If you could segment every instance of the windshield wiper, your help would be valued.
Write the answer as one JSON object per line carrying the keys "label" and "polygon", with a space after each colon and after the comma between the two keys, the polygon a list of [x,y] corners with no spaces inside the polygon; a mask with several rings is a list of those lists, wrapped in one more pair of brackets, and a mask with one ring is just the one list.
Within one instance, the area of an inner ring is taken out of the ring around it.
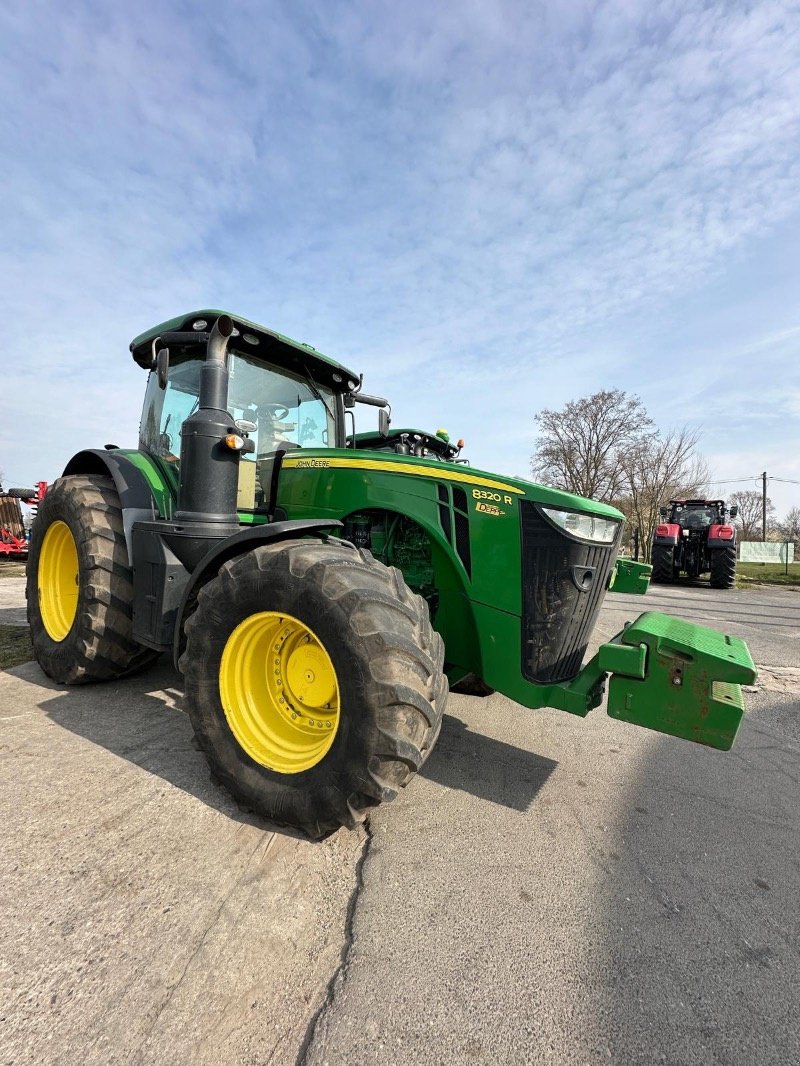
{"label": "windshield wiper", "polygon": [[315,398],[322,402],[328,415],[333,423],[335,424],[335,417],[327,402],[318,387],[307,367],[304,367],[303,370],[309,385]]}

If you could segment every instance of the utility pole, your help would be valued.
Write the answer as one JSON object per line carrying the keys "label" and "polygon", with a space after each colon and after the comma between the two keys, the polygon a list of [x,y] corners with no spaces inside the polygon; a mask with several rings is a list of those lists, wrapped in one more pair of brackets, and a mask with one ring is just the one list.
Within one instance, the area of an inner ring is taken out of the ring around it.
{"label": "utility pole", "polygon": [[762,542],[766,542],[767,512],[767,474],[765,470],[762,474]]}

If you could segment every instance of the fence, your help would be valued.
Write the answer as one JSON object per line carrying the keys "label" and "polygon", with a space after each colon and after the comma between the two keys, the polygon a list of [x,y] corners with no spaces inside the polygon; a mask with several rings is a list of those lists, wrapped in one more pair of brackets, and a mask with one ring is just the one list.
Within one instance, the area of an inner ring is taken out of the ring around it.
{"label": "fence", "polygon": [[746,542],[740,542],[740,562],[746,562],[790,564],[794,562],[794,544],[790,542]]}

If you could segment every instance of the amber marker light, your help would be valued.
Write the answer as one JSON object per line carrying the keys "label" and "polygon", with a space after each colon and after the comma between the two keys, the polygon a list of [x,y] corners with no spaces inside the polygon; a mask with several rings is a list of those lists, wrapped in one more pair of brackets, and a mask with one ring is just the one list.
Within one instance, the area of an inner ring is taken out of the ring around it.
{"label": "amber marker light", "polygon": [[226,435],[224,439],[226,446],[232,450],[241,450],[244,445],[244,439],[239,435],[231,433]]}

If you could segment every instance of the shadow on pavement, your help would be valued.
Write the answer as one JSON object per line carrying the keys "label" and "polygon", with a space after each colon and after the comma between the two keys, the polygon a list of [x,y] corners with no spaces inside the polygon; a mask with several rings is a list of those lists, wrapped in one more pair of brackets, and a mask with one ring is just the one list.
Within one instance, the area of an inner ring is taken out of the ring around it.
{"label": "shadow on pavement", "polygon": [[[45,677],[33,662],[17,670],[20,674],[53,694],[38,704],[50,720],[65,729],[159,777],[233,819],[305,840],[304,835],[279,827],[239,807],[223,787],[213,782],[204,756],[198,748],[188,716],[180,708],[182,677],[164,657],[142,674],[118,682],[72,687],[59,686]],[[437,783],[519,811],[526,811],[558,763],[547,758],[469,730],[463,721],[446,714],[440,738],[421,774]]]}
{"label": "shadow on pavement", "polygon": [[558,763],[550,759],[469,730],[464,721],[445,714],[440,737],[433,752],[421,772],[422,776],[450,789],[465,791],[477,797],[520,811],[526,811]]}
{"label": "shadow on pavement", "polygon": [[629,792],[621,797],[622,816],[614,834],[617,863],[604,892],[596,892],[605,931],[604,957],[597,962],[603,978],[611,1060],[618,1062],[661,1061],[681,1063],[775,1064],[800,1061],[800,1027],[797,1023],[797,901],[800,890],[797,825],[800,820],[800,790],[797,786],[797,753],[775,728],[745,721],[733,752],[722,754],[662,740],[650,749]]}
{"label": "shadow on pavement", "polygon": [[163,658],[145,672],[118,682],[70,687],[58,685],[44,676],[36,664],[31,663],[15,672],[53,693],[38,704],[49,719],[63,728],[120,757],[195,797],[203,803],[236,821],[298,839],[307,839],[304,835],[286,827],[281,827],[239,806],[223,787],[212,779],[206,759],[199,749],[188,716],[178,707],[183,693],[181,675]]}

